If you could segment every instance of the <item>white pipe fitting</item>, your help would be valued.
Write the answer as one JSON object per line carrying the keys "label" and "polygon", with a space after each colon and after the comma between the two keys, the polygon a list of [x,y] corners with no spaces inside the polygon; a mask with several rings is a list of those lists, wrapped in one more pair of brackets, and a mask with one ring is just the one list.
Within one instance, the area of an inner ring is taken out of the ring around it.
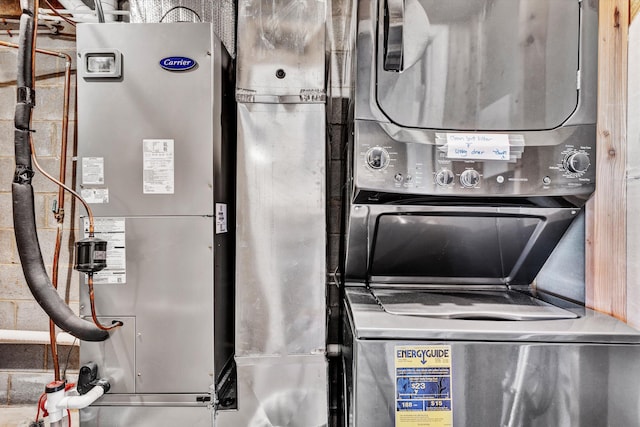
{"label": "white pipe fitting", "polygon": [[67,396],[62,399],[57,403],[57,407],[61,410],[67,410],[82,409],[88,407],[104,394],[104,388],[99,385],[93,387],[90,391],[83,395],[75,396]]}

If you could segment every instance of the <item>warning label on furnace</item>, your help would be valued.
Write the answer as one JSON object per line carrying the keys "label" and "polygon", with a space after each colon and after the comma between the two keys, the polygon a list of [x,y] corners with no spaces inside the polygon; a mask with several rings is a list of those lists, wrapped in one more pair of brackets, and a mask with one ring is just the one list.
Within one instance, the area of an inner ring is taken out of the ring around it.
{"label": "warning label on furnace", "polygon": [[143,142],[143,194],[174,194],[174,139],[145,139]]}
{"label": "warning label on furnace", "polygon": [[[126,283],[126,249],[125,244],[126,240],[125,229],[125,218],[118,218],[100,217],[95,219],[94,227],[95,229],[95,237],[107,241],[106,268],[94,274],[94,284],[121,284]],[[83,221],[84,236],[88,238],[89,230],[89,220],[85,217]]]}
{"label": "warning label on furnace", "polygon": [[396,393],[396,427],[453,427],[453,421],[451,383],[451,345],[408,345],[395,347]]}

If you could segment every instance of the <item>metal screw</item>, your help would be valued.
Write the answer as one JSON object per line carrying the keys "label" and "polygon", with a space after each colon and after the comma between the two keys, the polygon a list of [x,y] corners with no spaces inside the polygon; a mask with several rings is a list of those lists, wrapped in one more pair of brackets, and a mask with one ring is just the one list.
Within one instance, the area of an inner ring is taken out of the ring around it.
{"label": "metal screw", "polygon": [[286,72],[282,69],[278,69],[275,74],[278,79],[282,79],[285,78],[286,74]]}

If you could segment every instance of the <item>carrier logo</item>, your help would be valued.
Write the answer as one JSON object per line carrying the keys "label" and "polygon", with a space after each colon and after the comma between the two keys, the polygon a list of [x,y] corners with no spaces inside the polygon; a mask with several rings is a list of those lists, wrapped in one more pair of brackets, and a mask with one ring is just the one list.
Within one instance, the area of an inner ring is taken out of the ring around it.
{"label": "carrier logo", "polygon": [[173,71],[185,71],[190,70],[197,66],[197,62],[191,58],[183,57],[175,56],[177,57],[168,57],[161,59],[159,63],[162,68],[166,70]]}

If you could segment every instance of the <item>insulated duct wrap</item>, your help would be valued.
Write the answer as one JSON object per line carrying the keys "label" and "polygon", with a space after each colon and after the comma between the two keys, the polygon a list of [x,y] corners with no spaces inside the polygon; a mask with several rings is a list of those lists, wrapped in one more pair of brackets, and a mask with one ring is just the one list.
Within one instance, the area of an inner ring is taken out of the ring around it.
{"label": "insulated duct wrap", "polygon": [[130,22],[137,23],[174,22],[207,22],[213,24],[215,33],[221,40],[232,57],[235,57],[236,45],[235,35],[236,9],[234,0],[222,0],[215,2],[203,0],[130,0]]}

